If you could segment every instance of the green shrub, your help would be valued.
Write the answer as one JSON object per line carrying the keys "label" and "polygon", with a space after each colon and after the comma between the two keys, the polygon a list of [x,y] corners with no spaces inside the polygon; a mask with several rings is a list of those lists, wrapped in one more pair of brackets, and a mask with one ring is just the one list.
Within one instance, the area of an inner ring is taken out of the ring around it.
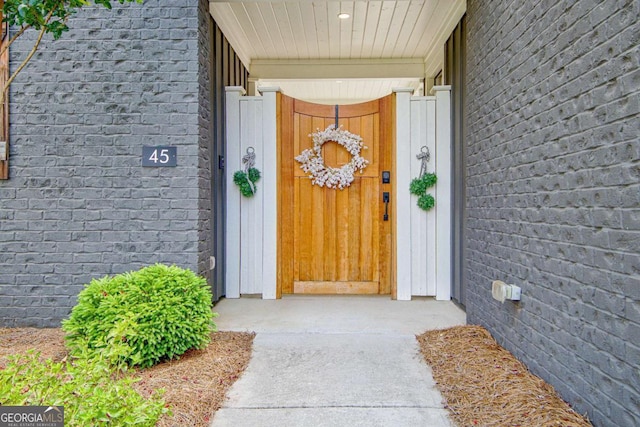
{"label": "green shrub", "polygon": [[80,292],[77,303],[67,320],[63,321],[63,328],[67,335],[67,343],[72,353],[85,352],[88,356],[101,355],[115,365],[149,367],[163,360],[175,358],[191,348],[204,348],[209,342],[211,333],[214,329],[211,292],[205,280],[188,270],[157,264],[137,271],[94,280]]}
{"label": "green shrub", "polygon": [[162,415],[169,412],[161,397],[162,391],[146,400],[131,387],[136,380],[130,376],[116,375],[111,367],[101,358],[85,359],[81,358],[63,362],[38,361],[39,353],[28,352],[28,354],[11,357],[5,369],[0,369],[0,405],[22,406],[27,405],[52,406],[64,406],[65,426],[89,426],[108,425],[113,427],[138,426],[154,426]]}

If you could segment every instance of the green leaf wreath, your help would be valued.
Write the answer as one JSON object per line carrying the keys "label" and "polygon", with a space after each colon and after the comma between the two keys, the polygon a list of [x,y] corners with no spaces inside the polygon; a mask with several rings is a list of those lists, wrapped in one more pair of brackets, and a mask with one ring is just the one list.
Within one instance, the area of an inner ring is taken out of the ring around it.
{"label": "green leaf wreath", "polygon": [[245,197],[252,197],[255,193],[257,189],[256,182],[260,179],[261,175],[259,170],[255,168],[249,168],[246,173],[241,170],[235,172],[233,178],[234,183],[239,186],[241,194]]}
{"label": "green leaf wreath", "polygon": [[434,207],[435,203],[435,198],[431,194],[427,194],[427,190],[435,185],[437,181],[437,176],[433,173],[424,173],[421,177],[413,179],[410,185],[410,193],[419,197],[417,204],[422,210],[427,211]]}

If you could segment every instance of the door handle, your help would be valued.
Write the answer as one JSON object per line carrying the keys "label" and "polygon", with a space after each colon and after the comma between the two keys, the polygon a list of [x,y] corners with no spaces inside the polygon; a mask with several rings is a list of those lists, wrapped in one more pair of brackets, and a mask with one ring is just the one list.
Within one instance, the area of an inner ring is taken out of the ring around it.
{"label": "door handle", "polygon": [[385,211],[383,219],[384,221],[388,221],[389,219],[388,211],[388,207],[390,199],[390,193],[388,192],[383,192],[383,201],[385,204]]}

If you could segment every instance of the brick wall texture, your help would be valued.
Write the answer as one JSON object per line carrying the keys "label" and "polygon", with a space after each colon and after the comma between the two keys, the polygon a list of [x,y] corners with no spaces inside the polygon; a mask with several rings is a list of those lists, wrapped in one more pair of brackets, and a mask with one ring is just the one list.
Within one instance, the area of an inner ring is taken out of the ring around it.
{"label": "brick wall texture", "polygon": [[213,21],[209,12],[209,0],[199,0],[198,5],[198,114],[198,171],[197,175],[198,191],[198,245],[197,249],[198,255],[197,272],[207,278],[208,283],[212,284],[213,279],[210,268],[210,258],[213,250],[212,235],[213,212],[212,207],[212,167],[213,139],[212,80],[211,42]]}
{"label": "brick wall texture", "polygon": [[[469,322],[485,326],[535,373],[553,385],[578,412],[587,414],[596,426],[640,426],[640,199],[639,86],[639,1],[584,0],[468,0],[466,81],[467,156],[467,313]],[[522,301],[499,303],[491,298],[491,282],[497,279],[522,287]]]}
{"label": "brick wall texture", "polygon": [[[211,216],[202,200],[209,200],[210,189],[207,139],[210,117],[207,70],[208,30],[206,0],[145,0],[144,4],[114,5],[112,12],[98,7],[87,7],[70,20],[71,31],[55,42],[48,37],[34,59],[12,85],[10,96],[11,180],[0,182],[0,326],[57,326],[75,303],[77,293],[93,278],[129,271],[157,262],[173,264],[206,274],[207,238]],[[179,166],[172,168],[141,168],[142,145],[177,145]],[[15,69],[34,38],[12,45],[11,69]]]}

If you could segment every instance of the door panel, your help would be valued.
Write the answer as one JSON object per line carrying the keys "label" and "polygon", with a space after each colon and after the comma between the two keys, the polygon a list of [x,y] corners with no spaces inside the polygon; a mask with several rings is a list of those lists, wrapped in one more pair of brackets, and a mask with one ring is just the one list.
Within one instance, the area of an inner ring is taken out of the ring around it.
{"label": "door panel", "polygon": [[[391,269],[391,263],[385,258],[391,258],[391,221],[383,221],[384,205],[382,201],[382,191],[391,191],[391,185],[381,183],[381,170],[391,170],[392,142],[389,131],[381,132],[381,127],[389,124],[390,118],[380,116],[381,108],[389,116],[390,109],[386,104],[392,102],[390,97],[353,106],[340,106],[338,123],[345,130],[361,136],[367,149],[361,150],[361,155],[370,162],[361,174],[357,173],[354,182],[344,190],[330,189],[311,184],[311,180],[293,158],[314,144],[309,134],[322,130],[335,123],[335,106],[311,104],[282,96],[280,142],[280,203],[279,208],[280,222],[279,283],[282,293],[341,293],[374,294],[390,292],[390,272],[380,269]],[[323,157],[327,165],[339,167],[349,162],[352,156],[341,146],[333,141],[323,144]]]}

